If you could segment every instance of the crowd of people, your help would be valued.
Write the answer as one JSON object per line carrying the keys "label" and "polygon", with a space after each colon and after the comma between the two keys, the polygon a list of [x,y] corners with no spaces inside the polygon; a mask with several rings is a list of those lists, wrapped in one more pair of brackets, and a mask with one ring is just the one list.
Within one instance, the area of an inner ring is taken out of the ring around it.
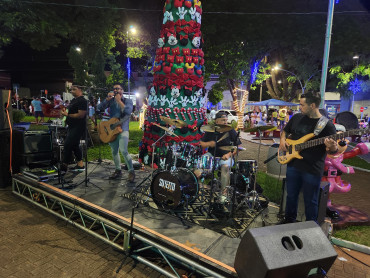
{"label": "crowd of people", "polygon": [[247,128],[252,128],[256,126],[267,125],[271,125],[277,127],[281,131],[287,123],[296,112],[291,109],[283,108],[281,109],[271,109],[267,111],[263,111],[263,112],[258,109],[254,109],[254,110],[246,113],[243,119],[244,125]]}

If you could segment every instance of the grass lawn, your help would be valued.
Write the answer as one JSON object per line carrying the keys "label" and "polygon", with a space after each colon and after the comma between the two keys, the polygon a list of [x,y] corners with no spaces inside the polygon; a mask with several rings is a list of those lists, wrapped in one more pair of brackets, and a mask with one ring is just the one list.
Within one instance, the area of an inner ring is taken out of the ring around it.
{"label": "grass lawn", "polygon": [[346,229],[334,231],[333,235],[334,237],[357,243],[362,245],[369,246],[370,248],[370,226],[350,226],[352,227],[347,227]]}

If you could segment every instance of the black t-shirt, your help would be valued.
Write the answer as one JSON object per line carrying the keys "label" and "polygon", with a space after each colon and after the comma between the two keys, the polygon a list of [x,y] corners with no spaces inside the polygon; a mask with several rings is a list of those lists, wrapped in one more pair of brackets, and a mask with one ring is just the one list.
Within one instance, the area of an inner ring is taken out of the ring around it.
{"label": "black t-shirt", "polygon": [[[225,133],[229,133],[229,136],[226,138],[217,143],[216,157],[221,157],[225,154],[229,153],[229,151],[221,150],[218,148],[221,146],[228,146],[235,145],[235,141],[237,146],[238,145],[242,144],[241,143],[235,130],[233,129],[227,132],[218,134],[217,139],[218,141]],[[216,134],[213,132],[206,132],[201,141],[205,142],[216,141]],[[210,152],[213,156],[214,154],[214,148],[208,148],[208,152]]]}
{"label": "black t-shirt", "polygon": [[[82,96],[75,98],[71,101],[69,106],[68,107],[68,114],[74,114],[78,113],[78,109],[79,110],[87,111],[87,100]],[[66,122],[70,128],[78,127],[85,128],[86,128],[86,118],[75,118],[67,117]]]}
{"label": "black t-shirt", "polygon": [[[300,170],[305,171],[314,175],[323,175],[325,158],[326,156],[326,146],[322,144],[302,150],[300,154],[304,159],[294,159],[287,164],[290,166],[292,166]],[[287,133],[288,138],[293,140],[297,140],[306,135],[313,132],[319,119],[312,119],[305,115],[299,113],[293,116],[283,130]],[[334,124],[329,120],[324,129],[320,132],[318,136],[313,137],[312,140],[315,139],[332,135],[337,133]]]}

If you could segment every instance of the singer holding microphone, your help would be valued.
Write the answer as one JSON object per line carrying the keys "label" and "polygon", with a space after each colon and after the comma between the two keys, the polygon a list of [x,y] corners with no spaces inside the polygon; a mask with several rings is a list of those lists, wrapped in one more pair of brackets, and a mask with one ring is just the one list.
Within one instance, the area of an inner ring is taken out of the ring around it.
{"label": "singer holding microphone", "polygon": [[[219,165],[221,169],[221,177],[220,181],[221,185],[221,193],[219,197],[219,203],[224,204],[227,198],[227,192],[226,188],[230,183],[230,167],[232,167],[234,163],[233,156],[237,152],[236,148],[241,144],[238,133],[233,129],[229,131],[216,134],[218,140],[216,145],[216,136],[215,132],[206,132],[200,142],[201,148],[208,148],[208,153],[204,154],[213,157],[213,155],[220,158]],[[215,117],[215,125],[227,125],[227,117],[226,113],[222,112],[218,112]],[[234,150],[230,151],[220,149],[221,146],[231,146],[231,144],[235,146]],[[225,134],[228,133],[228,135]]]}
{"label": "singer holding microphone", "polygon": [[128,176],[128,182],[134,182],[135,178],[135,173],[133,168],[132,159],[128,152],[129,130],[129,124],[130,116],[133,110],[133,104],[132,100],[127,98],[123,97],[123,88],[121,84],[117,83],[113,87],[113,92],[109,92],[106,99],[98,105],[98,110],[104,110],[109,107],[110,114],[110,118],[117,118],[122,121],[121,126],[122,132],[117,136],[115,140],[109,143],[111,148],[114,162],[115,166],[115,171],[112,176],[109,177],[110,180],[120,179],[122,175],[121,166],[121,161],[119,151],[120,150],[123,157],[128,168],[129,175]]}

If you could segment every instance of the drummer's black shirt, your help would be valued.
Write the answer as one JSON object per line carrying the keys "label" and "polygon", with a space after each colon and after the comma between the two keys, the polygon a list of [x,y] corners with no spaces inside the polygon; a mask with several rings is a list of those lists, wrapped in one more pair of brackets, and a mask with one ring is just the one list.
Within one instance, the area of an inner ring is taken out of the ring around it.
{"label": "drummer's black shirt", "polygon": [[[229,151],[221,150],[220,151],[219,147],[224,146],[229,146],[233,145],[236,146],[241,144],[241,142],[236,131],[233,129],[229,131],[228,130],[229,135],[228,137],[224,139],[217,143],[217,147],[216,154],[214,154],[214,149],[216,148],[208,148],[208,152],[209,152],[217,157],[221,157],[225,154],[229,153]],[[205,142],[216,141],[216,133],[212,132],[206,132],[201,141]],[[224,133],[217,133],[217,140],[219,140],[226,132]]]}

